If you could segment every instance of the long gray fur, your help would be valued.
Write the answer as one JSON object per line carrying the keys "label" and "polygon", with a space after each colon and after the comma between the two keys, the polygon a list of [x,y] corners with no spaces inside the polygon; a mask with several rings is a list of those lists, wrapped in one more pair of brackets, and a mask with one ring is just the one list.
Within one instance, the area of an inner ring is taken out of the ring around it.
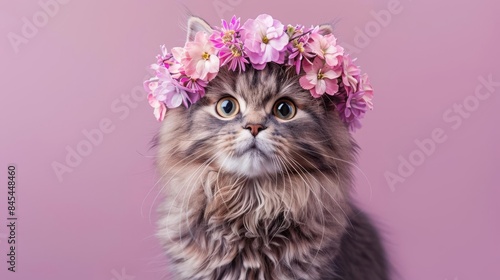
{"label": "long gray fur", "polygon": [[[161,177],[164,200],[161,205],[158,236],[170,261],[169,268],[175,280],[233,279],[372,280],[388,280],[390,274],[384,250],[376,229],[365,215],[353,205],[350,196],[353,181],[351,171],[355,163],[357,146],[335,109],[334,97],[313,98],[308,91],[301,88],[294,70],[286,66],[269,63],[263,71],[249,69],[244,74],[223,69],[209,85],[205,97],[188,109],[180,108],[169,110],[155,144],[158,150],[157,167]],[[268,168],[256,175],[247,175],[244,164],[227,167],[227,160],[238,160],[238,150],[242,137],[250,137],[244,127],[249,121],[262,123],[266,128],[263,133],[267,145],[273,149]],[[218,100],[225,96],[233,96],[244,104],[245,112],[230,120],[220,119],[213,110]],[[269,108],[280,98],[292,99],[300,113],[292,120],[284,122],[276,119]],[[191,20],[190,25],[196,25],[197,20]],[[207,28],[199,26],[192,31]]]}

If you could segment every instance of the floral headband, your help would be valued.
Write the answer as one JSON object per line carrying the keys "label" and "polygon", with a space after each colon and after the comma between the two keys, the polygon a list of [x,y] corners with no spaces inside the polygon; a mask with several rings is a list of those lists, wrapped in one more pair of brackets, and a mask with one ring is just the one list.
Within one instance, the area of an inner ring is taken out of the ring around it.
{"label": "floral headband", "polygon": [[157,56],[157,63],[151,65],[156,75],[143,83],[148,95],[148,101],[154,109],[154,114],[158,121],[162,121],[168,108],[175,108],[183,104],[188,107],[204,96],[206,88],[210,81],[216,77],[221,67],[227,67],[233,71],[244,72],[249,66],[262,71],[268,62],[288,65],[295,68],[297,74],[301,76],[299,80],[301,87],[309,91],[313,97],[318,98],[325,94],[337,97],[336,107],[342,119],[351,130],[361,127],[360,120],[368,109],[372,109],[373,90],[366,74],[361,75],[361,71],[351,58],[337,42],[333,34],[324,31],[318,26],[307,28],[301,25],[289,25],[285,27],[282,23],[263,13],[255,19],[249,19],[241,26],[240,19],[233,16],[230,22],[222,21],[222,27],[216,27],[213,32],[198,31],[192,40],[188,40],[184,47],[174,47],[169,53],[163,44],[161,48],[162,53]]}

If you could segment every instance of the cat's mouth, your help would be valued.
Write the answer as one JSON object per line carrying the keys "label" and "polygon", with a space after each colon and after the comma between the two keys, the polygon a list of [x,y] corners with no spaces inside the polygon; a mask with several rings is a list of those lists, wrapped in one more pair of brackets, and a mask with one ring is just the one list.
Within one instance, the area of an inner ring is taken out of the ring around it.
{"label": "cat's mouth", "polygon": [[250,155],[251,157],[255,157],[263,159],[268,159],[268,156],[260,149],[255,145],[253,145],[247,149],[245,153]]}
{"label": "cat's mouth", "polygon": [[240,142],[234,154],[221,160],[221,168],[226,171],[232,172],[250,177],[255,177],[277,173],[278,166],[273,163],[272,157],[273,153],[272,146],[263,139],[250,139],[245,142]]}
{"label": "cat's mouth", "polygon": [[243,149],[243,150],[239,155],[239,156],[248,155],[252,157],[255,157],[263,159],[267,159],[269,158],[267,154],[261,148],[259,144],[256,139],[253,139],[251,143],[249,144],[247,148]]}

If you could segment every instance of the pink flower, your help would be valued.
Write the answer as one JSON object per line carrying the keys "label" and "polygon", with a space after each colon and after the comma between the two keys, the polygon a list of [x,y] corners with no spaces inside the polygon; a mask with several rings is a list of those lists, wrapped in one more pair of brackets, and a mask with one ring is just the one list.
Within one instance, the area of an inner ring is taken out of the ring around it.
{"label": "pink flower", "polygon": [[233,15],[233,16],[229,24],[224,20],[222,20],[222,27],[218,28],[215,28],[219,31],[215,31],[210,37],[210,40],[213,42],[215,47],[220,49],[225,46],[229,46],[234,44],[238,38],[239,33],[242,29],[240,25],[240,19]]}
{"label": "pink flower", "polygon": [[227,46],[222,48],[219,53],[221,61],[221,66],[228,65],[228,68],[233,71],[239,70],[239,72],[246,70],[246,65],[248,61],[245,57],[245,53],[243,52],[241,44],[234,44],[228,47]]}
{"label": "pink flower", "polygon": [[159,84],[159,79],[156,77],[154,77],[144,82],[144,87],[147,92],[148,92],[148,96],[147,96],[149,104],[154,108],[154,114],[157,120],[159,121],[163,121],[167,109],[164,103],[159,101],[153,94],[154,91],[158,88]]}
{"label": "pink flower", "polygon": [[360,119],[363,118],[367,110],[372,110],[373,108],[372,97],[373,99],[373,89],[368,80],[368,76],[364,73],[360,78],[358,86],[359,86],[359,90],[357,92],[353,92],[351,87],[346,87],[346,91],[341,96],[341,101],[337,105],[341,119],[346,123],[351,131],[355,131],[357,129],[361,127]]}
{"label": "pink flower", "polygon": [[168,68],[169,64],[169,62],[167,62],[171,59],[172,55],[168,53],[167,49],[166,49],[165,45],[161,45],[160,47],[162,53],[156,56],[158,65],[164,66]]}
{"label": "pink flower", "polygon": [[208,83],[208,82],[205,81],[200,79],[193,79],[186,76],[184,76],[179,79],[180,84],[188,90],[186,90],[187,96],[187,100],[186,98],[184,102],[189,101],[190,103],[185,103],[186,108],[187,107],[191,104],[195,103],[205,95],[205,89]]}
{"label": "pink flower", "polygon": [[207,34],[203,32],[198,32],[195,36],[194,41],[187,42],[184,48],[173,48],[172,53],[175,59],[183,64],[185,73],[193,79],[200,79],[208,81],[212,80],[215,77],[219,70],[219,59],[217,55],[217,50],[209,39]]}
{"label": "pink flower", "polygon": [[183,65],[176,62],[174,62],[169,65],[168,70],[170,74],[173,79],[179,79],[184,75],[186,75],[184,69]]}
{"label": "pink flower", "polygon": [[287,34],[285,33],[283,24],[266,14],[258,16],[255,20],[250,19],[246,21],[243,27],[244,31],[244,44],[245,50],[249,58],[255,69],[260,70],[264,69],[267,62],[274,62],[282,64],[284,61],[286,48],[289,38]]}
{"label": "pink flower", "polygon": [[314,55],[306,51],[307,47],[307,43],[309,39],[309,31],[304,33],[304,27],[298,25],[294,27],[290,25],[286,28],[290,38],[291,38],[289,43],[287,46],[287,50],[289,54],[287,65],[294,65],[296,69],[296,73],[299,74],[301,69],[302,61],[304,59],[310,63],[310,59]]}
{"label": "pink flower", "polygon": [[327,94],[332,95],[336,94],[340,88],[337,83],[337,79],[341,74],[341,70],[338,68],[333,68],[326,64],[325,64],[323,60],[316,56],[312,64],[306,62],[303,67],[306,74],[300,78],[299,82],[301,86],[305,89],[309,89],[313,97],[318,98],[326,92]]}
{"label": "pink flower", "polygon": [[228,23],[224,20],[222,20],[222,28],[216,28],[220,31],[216,31],[211,35],[210,39],[214,44],[215,47],[220,49],[219,51],[219,55],[221,67],[227,65],[230,70],[235,71],[238,69],[239,72],[247,70],[245,64],[249,62],[246,58],[246,55],[243,50],[243,43],[241,40],[241,35],[240,33],[242,29],[240,25],[240,19],[233,16],[230,23]]}
{"label": "pink flower", "polygon": [[344,49],[336,44],[336,39],[332,34],[328,34],[323,36],[315,31],[311,33],[309,42],[308,47],[309,45],[309,51],[317,55],[321,58],[325,60],[328,65],[333,67],[339,65],[339,58],[344,54]]}
{"label": "pink flower", "polygon": [[146,90],[150,89],[149,90],[153,97],[160,102],[165,103],[166,107],[170,108],[174,108],[179,107],[183,102],[186,107],[190,106],[189,105],[190,99],[192,96],[187,93],[188,89],[182,86],[177,80],[173,79],[169,72],[165,67],[154,64],[152,69],[156,71],[156,77],[149,80],[144,83]]}
{"label": "pink flower", "polygon": [[151,93],[156,90],[156,87],[157,89],[159,82],[158,84],[159,79],[157,77],[153,77],[143,83],[144,88],[146,92]]}
{"label": "pink flower", "polygon": [[148,96],[148,101],[150,105],[154,108],[154,115],[158,121],[163,121],[164,117],[165,119],[165,114],[167,110],[167,109],[164,103],[159,101],[154,97],[152,93],[149,93]]}
{"label": "pink flower", "polygon": [[353,62],[349,55],[345,55],[343,58],[343,65],[342,80],[345,86],[351,87],[352,91],[357,91],[358,89],[358,82],[360,78],[360,70]]}
{"label": "pink flower", "polygon": [[164,119],[168,109],[178,107],[182,104],[188,107],[202,98],[210,81],[218,74],[220,67],[224,66],[233,71],[244,71],[249,67],[259,70],[263,70],[268,62],[288,65],[295,68],[301,87],[309,91],[314,98],[319,98],[325,94],[331,95],[342,120],[351,131],[362,126],[360,120],[368,110],[372,109],[373,89],[366,74],[361,75],[360,69],[356,66],[350,56],[344,53],[344,49],[338,45],[333,34],[321,35],[319,26],[305,28],[301,25],[289,25],[285,29],[282,23],[263,13],[255,19],[248,19],[242,27],[239,17],[233,16],[229,22],[222,20],[222,27],[217,27],[209,34],[202,31],[196,33],[194,40],[188,42],[182,47],[173,48],[169,54],[165,46],[161,46],[161,51],[152,67],[157,75],[143,83],[148,95],[149,104],[154,108],[154,115],[160,121]]}
{"label": "pink flower", "polygon": [[339,115],[343,122],[347,124],[350,130],[353,131],[361,127],[360,119],[364,117],[366,110],[367,112],[368,107],[363,97],[364,93],[363,91],[359,91],[354,93],[348,92],[342,95],[342,101],[337,104],[337,108],[339,111]]}

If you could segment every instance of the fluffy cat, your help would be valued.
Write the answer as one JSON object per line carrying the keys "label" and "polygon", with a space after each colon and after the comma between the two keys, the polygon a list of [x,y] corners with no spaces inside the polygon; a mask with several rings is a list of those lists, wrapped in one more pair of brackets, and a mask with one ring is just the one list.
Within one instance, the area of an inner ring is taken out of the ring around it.
{"label": "fluffy cat", "polygon": [[[170,262],[169,267],[174,279],[200,280],[205,279],[304,279],[389,280],[388,264],[377,232],[367,217],[351,203],[350,190],[353,182],[351,171],[358,147],[336,111],[334,97],[326,95],[316,99],[299,85],[298,77],[293,67],[270,63],[262,70],[249,69],[241,74],[222,67],[216,78],[209,83],[204,97],[190,107],[168,110],[161,131],[154,141],[158,151],[157,168],[160,174],[165,198],[161,205],[158,235]],[[188,21],[188,41],[198,31],[211,32],[210,26],[195,17]],[[330,32],[330,27],[323,27],[324,32]]]}

